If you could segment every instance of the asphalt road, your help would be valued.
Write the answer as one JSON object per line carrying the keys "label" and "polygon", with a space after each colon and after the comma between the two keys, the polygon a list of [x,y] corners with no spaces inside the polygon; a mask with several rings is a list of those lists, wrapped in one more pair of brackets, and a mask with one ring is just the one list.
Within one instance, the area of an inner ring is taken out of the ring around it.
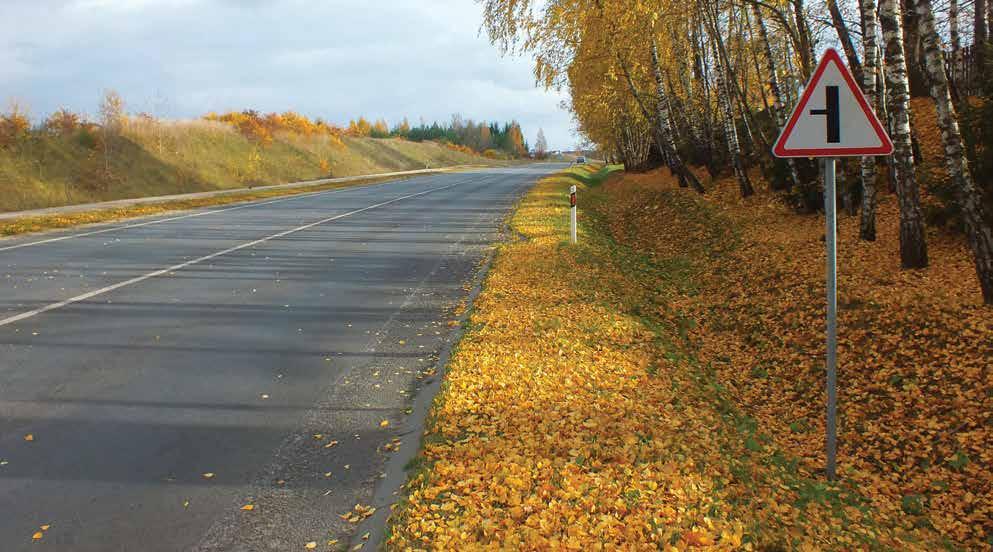
{"label": "asphalt road", "polygon": [[[312,540],[324,551],[330,538],[346,541],[352,526],[337,515],[370,501],[387,454],[381,446],[404,432],[405,411],[451,330],[448,323],[517,199],[538,177],[561,167],[547,165],[438,175],[173,215],[0,242],[0,549],[73,551],[300,550]],[[31,538],[41,525],[50,525],[39,541]]]}

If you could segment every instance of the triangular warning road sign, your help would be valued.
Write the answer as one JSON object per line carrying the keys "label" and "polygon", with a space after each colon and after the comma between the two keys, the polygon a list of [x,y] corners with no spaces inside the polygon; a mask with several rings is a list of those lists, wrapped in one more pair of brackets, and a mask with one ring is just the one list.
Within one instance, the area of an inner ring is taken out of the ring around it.
{"label": "triangular warning road sign", "polygon": [[787,122],[773,149],[774,155],[778,157],[825,157],[890,155],[893,150],[892,142],[836,50],[828,49],[819,63],[802,96]]}

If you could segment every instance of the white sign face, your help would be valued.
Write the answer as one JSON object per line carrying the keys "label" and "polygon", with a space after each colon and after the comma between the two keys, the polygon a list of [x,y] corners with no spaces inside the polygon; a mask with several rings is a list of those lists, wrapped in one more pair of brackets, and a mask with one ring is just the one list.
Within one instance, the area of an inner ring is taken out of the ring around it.
{"label": "white sign face", "polygon": [[890,155],[894,149],[892,143],[837,51],[829,49],[820,62],[796,107],[787,122],[773,150],[776,157],[826,157]]}

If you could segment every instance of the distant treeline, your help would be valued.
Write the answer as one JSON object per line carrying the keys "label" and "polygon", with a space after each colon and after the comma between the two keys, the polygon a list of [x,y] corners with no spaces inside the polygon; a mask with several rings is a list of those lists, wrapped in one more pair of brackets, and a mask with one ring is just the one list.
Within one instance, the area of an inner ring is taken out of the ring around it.
{"label": "distant treeline", "polygon": [[[450,122],[428,124],[422,120],[418,126],[412,126],[406,118],[392,127],[384,120],[369,121],[363,117],[353,120],[344,128],[319,118],[312,119],[292,111],[281,113],[264,113],[253,109],[220,113],[210,112],[202,119],[228,124],[258,145],[265,147],[273,142],[275,134],[280,132],[308,136],[326,136],[337,142],[343,137],[400,138],[416,142],[435,141],[466,153],[482,154],[494,158],[517,158],[529,156],[529,148],[520,125],[517,121],[503,123],[467,120],[454,114]],[[105,124],[118,125],[129,116],[124,113],[123,102],[115,92],[108,95],[113,105],[108,106],[106,97],[102,105],[99,119],[93,122],[85,116],[63,108],[51,114],[37,125],[33,125],[23,108],[14,103],[6,112],[0,113],[0,148],[10,146],[36,126],[37,130],[56,134],[69,135],[81,128],[90,133],[97,131]],[[157,120],[154,116],[143,112],[129,117],[136,120]]]}
{"label": "distant treeline", "polygon": [[454,115],[449,123],[433,122],[430,126],[422,120],[418,126],[412,126],[406,117],[391,128],[383,118],[372,123],[361,116],[358,120],[351,120],[345,134],[353,136],[367,136],[375,138],[398,137],[417,142],[428,141],[436,141],[461,146],[478,153],[502,154],[502,156],[523,157],[528,155],[529,147],[525,140],[519,123],[515,121],[505,123],[465,120],[459,115]]}

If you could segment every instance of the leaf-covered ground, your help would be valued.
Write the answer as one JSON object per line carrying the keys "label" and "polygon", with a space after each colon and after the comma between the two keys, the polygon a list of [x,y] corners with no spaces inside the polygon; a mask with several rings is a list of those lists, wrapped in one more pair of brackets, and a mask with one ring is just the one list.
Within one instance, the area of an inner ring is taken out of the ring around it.
{"label": "leaf-covered ground", "polygon": [[[888,264],[895,249],[892,206],[883,203],[879,244],[864,248],[853,242],[851,221],[843,221],[841,417],[841,483],[829,486],[822,480],[822,248],[819,218],[793,216],[766,195],[742,204],[720,190],[704,199],[676,187],[661,173],[614,179],[598,187],[601,174],[579,168],[569,175],[544,180],[526,197],[511,223],[520,238],[502,247],[471,317],[471,328],[455,353],[404,502],[395,514],[388,545],[394,549],[760,549],[931,549],[945,545],[979,545],[989,531],[989,373],[991,312],[980,306],[962,246],[956,238],[931,240],[937,269],[905,274]],[[581,219],[580,246],[567,245],[567,187],[580,185]],[[931,287],[947,289],[937,297]]]}
{"label": "leaf-covered ground", "polygon": [[[898,216],[892,196],[884,196],[879,215],[879,239],[874,245],[857,240],[858,218],[842,216],[839,222],[839,321],[840,473],[909,533],[933,529],[948,544],[971,547],[988,545],[993,531],[993,357],[993,309],[983,306],[969,253],[961,237],[934,230],[928,235],[932,267],[921,271],[901,271],[898,256]],[[702,361],[714,366],[733,399],[773,436],[777,445],[800,456],[803,470],[812,472],[823,466],[823,343],[824,297],[823,217],[794,215],[768,194],[740,201],[730,183],[709,194],[706,204],[738,231],[737,245],[716,256],[694,255],[693,248],[706,248],[719,224],[700,225],[700,218],[679,207],[680,200],[703,203],[674,187],[668,178],[652,173],[609,183],[611,228],[620,239],[661,259],[687,257],[693,261],[698,289],[670,306],[699,322],[689,336]],[[642,205],[658,205],[661,212],[645,213]]]}

